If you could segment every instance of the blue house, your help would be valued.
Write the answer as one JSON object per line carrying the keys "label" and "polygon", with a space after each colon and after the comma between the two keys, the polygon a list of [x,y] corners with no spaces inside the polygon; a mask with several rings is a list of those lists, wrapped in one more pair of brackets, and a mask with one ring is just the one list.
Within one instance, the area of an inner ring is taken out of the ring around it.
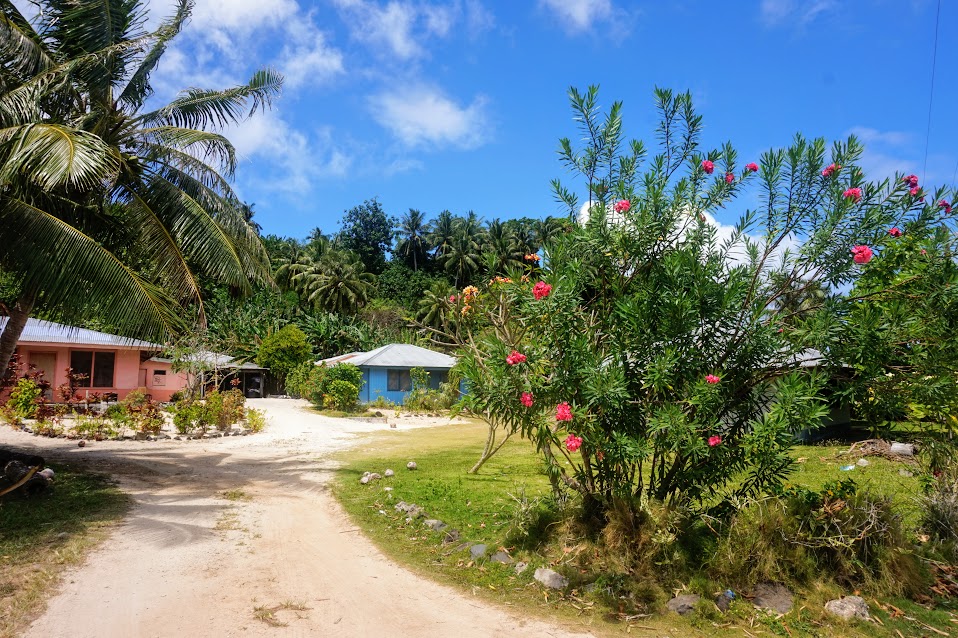
{"label": "blue house", "polygon": [[355,352],[325,359],[316,363],[331,366],[346,362],[360,368],[363,374],[363,384],[360,390],[360,401],[366,403],[374,401],[381,396],[395,404],[403,404],[412,387],[411,368],[422,368],[429,373],[431,389],[439,389],[439,385],[447,381],[449,371],[456,362],[456,358],[431,350],[410,344],[390,344],[368,352]]}

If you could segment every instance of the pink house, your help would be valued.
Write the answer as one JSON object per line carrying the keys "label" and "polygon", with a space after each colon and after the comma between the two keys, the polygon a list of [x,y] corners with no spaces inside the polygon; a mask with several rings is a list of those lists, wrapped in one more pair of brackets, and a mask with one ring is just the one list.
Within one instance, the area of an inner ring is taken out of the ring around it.
{"label": "pink house", "polygon": [[[51,382],[50,399],[59,399],[55,389],[68,383],[67,370],[72,369],[74,374],[86,375],[86,379],[74,384],[76,393],[82,397],[95,393],[102,395],[115,395],[119,400],[132,390],[141,388],[156,401],[168,401],[173,393],[186,387],[189,380],[187,373],[173,372],[170,360],[158,360],[153,357],[163,350],[162,346],[148,342],[36,319],[29,319],[19,341],[16,352],[20,355],[22,363],[43,371],[46,379]],[[0,317],[0,331],[8,319]]]}

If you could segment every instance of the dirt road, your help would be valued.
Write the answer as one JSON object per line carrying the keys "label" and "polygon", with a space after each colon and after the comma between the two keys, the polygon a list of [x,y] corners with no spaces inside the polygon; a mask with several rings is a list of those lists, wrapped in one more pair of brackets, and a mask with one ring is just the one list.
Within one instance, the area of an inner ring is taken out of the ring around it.
{"label": "dirt road", "polygon": [[[68,572],[44,614],[28,629],[27,637],[120,638],[183,636],[357,636],[421,637],[426,636],[488,637],[581,636],[538,621],[527,621],[444,586],[423,579],[391,563],[352,526],[325,487],[332,474],[323,454],[353,444],[357,434],[384,426],[322,417],[304,410],[300,401],[265,399],[250,403],[267,411],[271,421],[268,431],[259,435],[202,441],[154,443],[100,442],[79,450],[73,441],[37,438],[0,428],[0,445],[34,446],[42,454],[92,460],[117,475],[136,503],[129,517],[81,567]],[[256,617],[270,613],[287,626],[271,626]],[[403,419],[401,429],[439,424]]]}

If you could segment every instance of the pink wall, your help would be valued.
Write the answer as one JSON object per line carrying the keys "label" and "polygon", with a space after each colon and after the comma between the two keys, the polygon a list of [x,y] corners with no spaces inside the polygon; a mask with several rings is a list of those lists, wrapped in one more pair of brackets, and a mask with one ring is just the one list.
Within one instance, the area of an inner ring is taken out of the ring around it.
{"label": "pink wall", "polygon": [[[75,346],[25,342],[21,342],[17,348],[24,364],[36,363],[47,372],[46,377],[52,384],[52,398],[59,402],[60,398],[56,391],[58,387],[68,382],[66,369],[70,366],[70,353],[74,350],[115,353],[114,387],[78,388],[77,392],[82,396],[96,392],[101,394],[114,393],[121,399],[132,390],[143,387],[156,401],[168,401],[173,393],[186,387],[188,380],[187,374],[172,372],[170,363],[147,360],[140,364],[140,350],[129,348],[113,348],[81,345]],[[155,371],[165,371],[166,375],[155,375]]]}

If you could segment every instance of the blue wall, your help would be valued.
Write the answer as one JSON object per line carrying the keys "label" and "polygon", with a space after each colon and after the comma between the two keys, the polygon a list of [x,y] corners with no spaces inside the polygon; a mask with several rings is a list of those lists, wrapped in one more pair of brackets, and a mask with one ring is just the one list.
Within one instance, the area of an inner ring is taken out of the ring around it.
{"label": "blue wall", "polygon": [[[360,391],[360,401],[366,403],[373,402],[380,396],[394,403],[402,405],[409,392],[387,390],[388,370],[410,370],[410,368],[385,368],[360,366],[363,373],[363,385]],[[448,369],[426,369],[430,374],[430,388],[438,389],[440,381],[444,381],[448,373]]]}

